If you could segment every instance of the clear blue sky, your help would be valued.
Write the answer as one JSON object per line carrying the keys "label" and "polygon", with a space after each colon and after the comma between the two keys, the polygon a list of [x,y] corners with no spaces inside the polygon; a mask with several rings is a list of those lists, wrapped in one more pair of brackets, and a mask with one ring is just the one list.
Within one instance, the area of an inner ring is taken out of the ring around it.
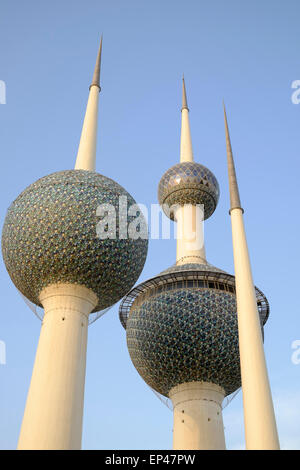
{"label": "clear blue sky", "polygon": [[[195,159],[211,169],[218,179],[222,191],[218,208],[204,228],[208,261],[232,274],[233,267],[222,100],[226,102],[255,282],[268,296],[272,313],[265,329],[265,347],[281,442],[284,448],[300,449],[300,366],[292,363],[292,342],[300,339],[299,262],[299,180],[300,105],[291,103],[292,81],[300,79],[299,60],[299,23],[300,5],[297,0],[212,1],[142,0],[26,1],[3,0],[0,9],[0,80],[5,81],[7,89],[6,105],[0,104],[1,206],[1,227],[8,206],[25,187],[46,174],[73,167],[100,35],[104,33],[97,170],[119,182],[142,204],[156,203],[157,186],[162,173],[179,160],[181,81],[183,71],[186,79]],[[137,374],[128,356],[124,331],[118,321],[118,305],[89,328],[83,443],[84,449],[169,449],[172,445],[172,413],[156,397]],[[41,325],[26,305],[11,282],[1,261],[1,298],[0,339],[6,343],[7,365],[0,365],[0,448],[8,449],[16,446]],[[140,282],[175,263],[175,240],[150,240],[148,256]],[[240,395],[224,411],[227,448],[243,448],[242,400]]]}

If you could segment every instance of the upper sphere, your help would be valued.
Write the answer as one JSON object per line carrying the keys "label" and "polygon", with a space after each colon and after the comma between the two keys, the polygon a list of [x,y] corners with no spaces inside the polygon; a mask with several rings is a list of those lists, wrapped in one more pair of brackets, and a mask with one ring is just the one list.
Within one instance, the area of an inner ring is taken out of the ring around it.
{"label": "upper sphere", "polygon": [[[126,196],[128,208],[135,202],[131,195],[122,187],[113,180],[95,172],[83,170],[68,170],[54,173],[40,179],[25,189],[9,207],[4,224],[2,236],[2,249],[4,261],[9,274],[16,287],[31,301],[40,306],[39,296],[43,288],[53,283],[70,283],[79,284],[91,289],[98,297],[99,301],[93,312],[109,307],[125,295],[136,282],[143,268],[147,254],[148,240],[140,238],[119,238],[119,224],[129,223],[135,218],[119,212],[119,196]],[[103,239],[98,236],[96,229],[100,219],[96,212],[98,207],[103,204],[108,204],[115,208],[116,237]]]}
{"label": "upper sphere", "polygon": [[174,220],[174,215],[171,209],[170,215],[164,206],[166,204],[169,208],[174,205],[197,204],[204,204],[204,219],[209,218],[213,213],[218,203],[220,191],[218,181],[211,171],[204,166],[194,162],[183,162],[173,166],[165,172],[160,181],[158,191],[158,200],[167,216]]}

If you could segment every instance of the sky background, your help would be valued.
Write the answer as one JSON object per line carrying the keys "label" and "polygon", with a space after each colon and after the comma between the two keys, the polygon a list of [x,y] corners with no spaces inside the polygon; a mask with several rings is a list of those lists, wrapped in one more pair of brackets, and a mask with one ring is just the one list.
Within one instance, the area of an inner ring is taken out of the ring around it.
{"label": "sky background", "polygon": [[[42,176],[74,166],[86,104],[100,36],[104,35],[102,60],[97,171],[117,181],[139,202],[148,205],[157,202],[157,187],[162,174],[179,160],[181,77],[185,73],[195,160],[211,169],[219,181],[221,192],[218,208],[205,225],[207,261],[233,274],[233,262],[222,101],[226,103],[232,141],[255,283],[266,294],[271,308],[269,320],[265,328],[265,348],[282,449],[300,449],[300,365],[292,362],[292,342],[300,339],[299,252],[299,130],[300,106],[292,103],[292,81],[300,79],[299,60],[299,25],[300,3],[296,0],[278,1],[198,0],[104,1],[2,1],[0,8],[0,79],[6,83],[6,104],[0,104],[0,213],[2,226],[7,208],[23,189]],[[154,394],[139,376],[132,364],[127,351],[125,333],[118,320],[118,304],[89,328],[83,436],[83,449],[170,449],[172,445],[172,413]],[[1,262],[1,294],[0,339],[6,343],[6,365],[0,365],[0,449],[14,449],[17,443],[41,325],[18,293]],[[150,240],[147,260],[139,282],[155,275],[174,264],[176,251],[175,240]],[[242,398],[241,391],[224,411],[226,442],[229,449],[244,449]]]}

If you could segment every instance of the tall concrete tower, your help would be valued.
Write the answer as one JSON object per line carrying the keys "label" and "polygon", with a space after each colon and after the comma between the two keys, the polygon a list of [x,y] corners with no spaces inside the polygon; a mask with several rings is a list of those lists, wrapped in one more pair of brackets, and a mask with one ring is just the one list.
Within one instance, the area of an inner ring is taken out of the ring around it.
{"label": "tall concrete tower", "polygon": [[273,405],[267,370],[263,345],[263,340],[254,288],[243,217],[244,210],[241,205],[227,121],[226,111],[224,105],[224,113],[226,140],[230,198],[230,212],[232,227],[233,250],[236,282],[236,290],[240,356],[244,411],[246,447],[249,450],[279,450],[279,442]]}
{"label": "tall concrete tower", "polygon": [[[146,383],[156,391],[172,400],[174,410],[173,449],[225,449],[225,442],[222,409],[223,399],[241,386],[235,277],[207,263],[203,238],[203,221],[211,216],[216,209],[219,197],[219,186],[216,178],[210,170],[194,161],[189,121],[189,116],[184,79],[183,91],[180,162],[166,171],[159,184],[158,197],[165,213],[178,224],[178,235],[176,264],[163,272],[132,289],[123,300],[120,307],[120,319],[126,330],[128,350],[135,367]],[[259,289],[255,288],[255,301],[259,314],[259,327],[261,331],[269,315],[269,307],[267,299]]]}
{"label": "tall concrete tower", "polygon": [[[88,314],[107,308],[123,297],[138,279],[146,259],[148,239],[134,237],[129,238],[124,230],[133,218],[119,208],[120,196],[131,206],[136,203],[131,195],[116,182],[94,171],[95,167],[98,103],[100,86],[101,41],[91,85],[75,169],[54,173],[40,179],[25,189],[9,207],[4,224],[2,236],[2,251],[7,270],[14,284],[25,297],[35,304],[44,308],[44,316],[18,445],[18,449],[80,449],[81,443],[87,340]],[[115,229],[115,237],[109,229],[105,235],[99,233],[99,224],[111,209],[116,218],[111,221]],[[122,224],[122,236],[118,235]]]}

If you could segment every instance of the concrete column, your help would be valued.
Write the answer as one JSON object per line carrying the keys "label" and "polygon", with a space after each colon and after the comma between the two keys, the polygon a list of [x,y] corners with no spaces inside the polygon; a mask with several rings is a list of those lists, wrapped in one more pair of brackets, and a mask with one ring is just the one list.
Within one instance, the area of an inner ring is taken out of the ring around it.
{"label": "concrete column", "polygon": [[93,85],[90,89],[88,101],[81,135],[75,167],[75,169],[81,169],[93,171],[95,170],[96,154],[97,132],[98,114],[99,89],[98,86]]}
{"label": "concrete column", "polygon": [[18,449],[63,450],[80,449],[81,445],[83,406],[86,362],[88,316],[98,303],[97,297],[91,290],[79,285],[71,284],[57,284],[46,287],[40,294],[40,299],[45,310],[35,362],[19,439]]}
{"label": "concrete column", "polygon": [[177,207],[174,214],[177,225],[177,252],[176,259],[178,265],[189,263],[198,263],[207,264],[205,252],[204,239],[204,234],[203,209],[201,205],[197,205],[186,204],[186,205]]}
{"label": "concrete column", "polygon": [[183,162],[192,162],[194,161],[193,156],[192,144],[190,127],[189,118],[189,112],[187,108],[183,108],[181,112],[182,112],[181,128],[180,154],[180,161]]}
{"label": "concrete column", "polygon": [[169,396],[172,401],[174,408],[173,443],[173,449],[178,450],[222,450],[226,449],[222,413],[222,403],[225,394],[223,389],[217,385],[205,382],[187,382],[174,387],[169,391]]}
{"label": "concrete column", "polygon": [[254,287],[243,219],[243,213],[241,208],[232,208],[231,215],[234,259],[237,306],[242,385],[244,410],[246,446],[247,450],[279,450],[279,442],[266,364],[260,323]]}

